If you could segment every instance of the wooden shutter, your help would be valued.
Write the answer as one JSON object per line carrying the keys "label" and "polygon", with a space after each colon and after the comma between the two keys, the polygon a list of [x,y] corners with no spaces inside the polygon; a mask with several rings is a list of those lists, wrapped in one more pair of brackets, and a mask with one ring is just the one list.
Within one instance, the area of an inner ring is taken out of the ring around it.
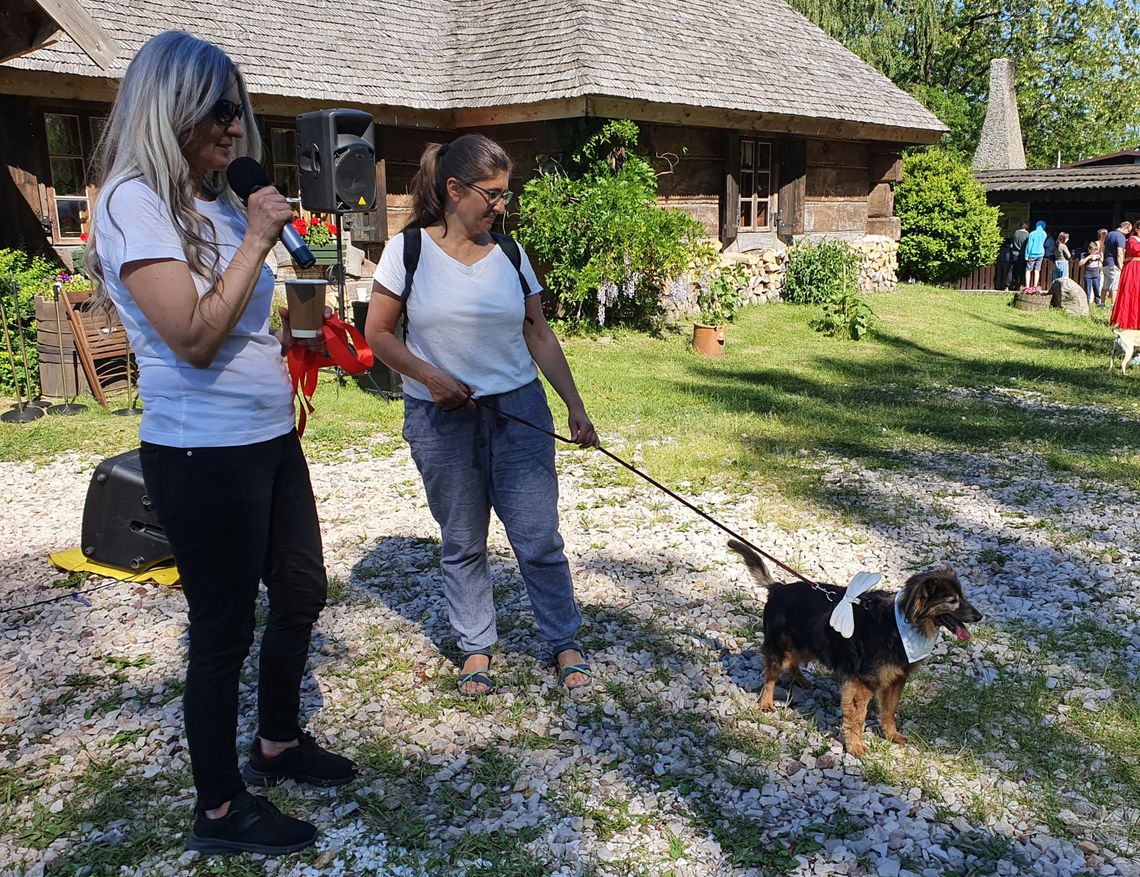
{"label": "wooden shutter", "polygon": [[721,225],[721,241],[726,247],[737,239],[739,229],[740,205],[739,201],[740,161],[740,134],[734,131],[728,133],[725,183],[723,196],[724,200]]}
{"label": "wooden shutter", "polygon": [[786,242],[791,242],[794,236],[804,233],[804,207],[806,188],[806,139],[788,139],[781,142],[778,151],[779,161],[777,170],[779,181],[777,235]]}

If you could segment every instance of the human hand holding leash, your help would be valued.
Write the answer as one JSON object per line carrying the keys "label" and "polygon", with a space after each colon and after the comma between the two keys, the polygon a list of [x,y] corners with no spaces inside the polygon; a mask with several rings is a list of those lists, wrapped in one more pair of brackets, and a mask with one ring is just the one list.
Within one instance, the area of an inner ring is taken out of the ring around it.
{"label": "human hand holding leash", "polygon": [[423,381],[431,394],[433,402],[442,410],[446,412],[453,411],[463,408],[474,408],[473,393],[471,388],[439,369],[433,369]]}
{"label": "human hand holding leash", "polygon": [[568,421],[570,440],[582,448],[601,446],[594,426],[587,415],[584,408],[577,408],[568,411]]}

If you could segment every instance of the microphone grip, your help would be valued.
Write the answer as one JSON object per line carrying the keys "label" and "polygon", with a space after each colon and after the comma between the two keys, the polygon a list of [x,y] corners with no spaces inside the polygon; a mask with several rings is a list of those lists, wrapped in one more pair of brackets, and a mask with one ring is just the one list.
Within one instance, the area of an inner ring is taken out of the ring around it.
{"label": "microphone grip", "polygon": [[293,260],[300,268],[311,268],[316,262],[315,257],[311,252],[298,232],[291,223],[286,223],[283,227],[281,233],[281,239]]}

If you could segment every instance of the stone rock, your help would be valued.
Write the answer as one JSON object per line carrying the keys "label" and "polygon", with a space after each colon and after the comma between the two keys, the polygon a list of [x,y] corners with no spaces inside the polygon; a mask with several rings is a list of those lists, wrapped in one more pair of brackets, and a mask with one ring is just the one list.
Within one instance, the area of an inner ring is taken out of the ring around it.
{"label": "stone rock", "polygon": [[1054,281],[1050,288],[1052,299],[1052,306],[1062,308],[1068,313],[1077,316],[1089,316],[1087,293],[1077,283],[1070,278],[1066,277]]}

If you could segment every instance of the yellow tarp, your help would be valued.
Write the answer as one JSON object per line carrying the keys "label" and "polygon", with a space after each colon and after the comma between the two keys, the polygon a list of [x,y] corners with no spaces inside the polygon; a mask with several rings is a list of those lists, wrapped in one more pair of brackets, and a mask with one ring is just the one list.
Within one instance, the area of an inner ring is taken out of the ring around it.
{"label": "yellow tarp", "polygon": [[91,560],[85,556],[80,547],[49,554],[49,561],[60,570],[86,572],[96,575],[123,581],[136,582],[148,582],[171,587],[180,585],[179,573],[173,563],[159,565],[142,572],[136,572],[104,565]]}

